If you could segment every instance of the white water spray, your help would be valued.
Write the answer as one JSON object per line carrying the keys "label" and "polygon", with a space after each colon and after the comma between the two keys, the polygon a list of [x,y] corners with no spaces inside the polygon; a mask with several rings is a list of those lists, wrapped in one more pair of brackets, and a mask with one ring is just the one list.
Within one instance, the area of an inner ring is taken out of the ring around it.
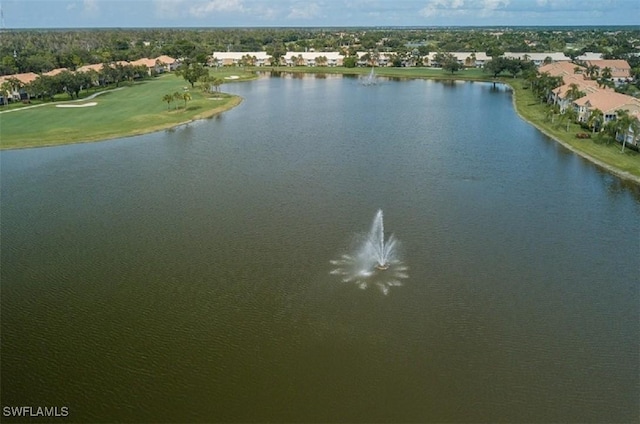
{"label": "white water spray", "polygon": [[378,286],[384,294],[388,293],[390,287],[402,285],[401,280],[408,278],[406,271],[408,270],[399,257],[397,240],[392,234],[385,241],[383,214],[382,210],[378,210],[374,218],[370,231],[362,237],[354,253],[344,255],[339,259],[330,262],[337,267],[332,270],[330,274],[341,275],[343,282],[352,282],[364,289],[372,285]]}

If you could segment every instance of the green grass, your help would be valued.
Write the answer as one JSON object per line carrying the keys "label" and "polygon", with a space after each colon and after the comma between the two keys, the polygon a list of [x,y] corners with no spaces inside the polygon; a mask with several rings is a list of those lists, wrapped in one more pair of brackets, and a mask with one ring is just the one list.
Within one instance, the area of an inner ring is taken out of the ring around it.
{"label": "green grass", "polygon": [[[204,118],[228,109],[237,104],[241,99],[223,94],[222,100],[212,100],[198,89],[188,89],[193,98],[184,109],[184,102],[172,102],[170,111],[161,99],[164,94],[181,91],[190,84],[175,75],[166,75],[161,77],[128,86],[121,90],[102,94],[95,99],[97,106],[85,108],[58,108],[52,103],[35,108],[0,114],[0,147],[4,149],[84,142],[140,134],[168,128],[191,120]],[[576,124],[571,124],[567,132],[566,123],[558,125],[549,121],[545,115],[546,107],[533,97],[531,90],[524,89],[522,79],[503,77],[497,80],[511,85],[515,94],[514,105],[521,116],[547,134],[582,155],[619,175],[640,182],[640,154],[630,149],[622,153],[618,143],[607,143],[596,137],[584,140],[575,138],[576,133],[586,131]],[[375,68],[375,75],[394,78],[420,78],[450,80],[494,81],[493,77],[478,69],[469,69],[451,73],[441,69],[421,68]],[[253,71],[273,71],[326,74],[368,75],[371,68],[317,67],[265,67],[246,70],[235,68],[223,68],[211,71],[212,76],[223,78],[232,75],[239,75],[240,79],[228,80],[224,83],[233,83],[255,78]]]}
{"label": "green grass", "polygon": [[[576,133],[589,132],[575,123],[570,124],[568,132],[566,122],[561,125],[557,125],[557,120],[553,123],[548,120],[545,115],[547,106],[535,99],[531,91],[523,88],[524,80],[503,75],[495,79],[480,69],[467,69],[451,73],[441,69],[423,68],[374,68],[377,76],[396,78],[421,78],[447,80],[494,81],[507,83],[513,88],[515,95],[515,106],[519,114],[525,119],[551,137],[601,166],[616,174],[640,183],[640,153],[627,148],[623,154],[618,143],[608,142],[594,134],[592,139],[576,139]],[[258,68],[256,69],[309,73],[366,75],[370,73],[370,68],[362,68],[292,67],[277,67],[275,68]]]}
{"label": "green grass", "polygon": [[[433,68],[409,67],[410,68],[387,67],[376,67],[374,70],[376,76],[398,78],[425,78],[430,79],[463,80],[491,81],[492,77],[486,73],[481,69],[472,68],[458,71],[454,73],[448,72],[441,69]],[[367,67],[346,68],[342,67],[309,67],[304,66],[300,67],[257,67],[251,68],[255,71],[272,71],[302,73],[328,74],[367,75],[371,72],[371,68]]]}
{"label": "green grass", "polygon": [[508,81],[514,90],[515,96],[515,105],[519,114],[548,135],[588,158],[600,162],[600,165],[623,177],[627,177],[640,183],[640,153],[628,148],[622,153],[620,144],[608,141],[596,134],[592,134],[592,139],[578,139],[575,134],[589,131],[574,123],[570,123],[568,132],[566,122],[559,124],[557,116],[554,123],[546,116],[547,106],[536,99],[531,91],[524,88],[522,80]]}
{"label": "green grass", "polygon": [[[221,94],[217,97],[205,94],[197,87],[193,88],[181,78],[171,74],[125,86],[120,90],[107,92],[93,99],[75,103],[96,102],[97,106],[82,108],[59,108],[55,106],[64,102],[49,103],[34,108],[17,110],[0,114],[0,146],[3,149],[44,146],[101,140],[147,133],[172,127],[196,119],[200,119],[215,115],[236,105],[241,101],[238,97]],[[167,103],[162,101],[163,95],[176,92],[184,92],[186,86],[193,99],[187,102],[186,109],[183,101],[175,101],[170,104],[171,110],[168,110]],[[212,75],[222,77],[230,75],[240,75],[239,81],[251,78],[253,74],[227,71],[213,71]]]}

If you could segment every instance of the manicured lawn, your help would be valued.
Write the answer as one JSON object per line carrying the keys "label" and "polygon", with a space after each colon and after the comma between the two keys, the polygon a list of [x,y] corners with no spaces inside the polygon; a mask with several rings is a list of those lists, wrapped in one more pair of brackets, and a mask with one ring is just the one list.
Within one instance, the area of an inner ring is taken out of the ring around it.
{"label": "manicured lawn", "polygon": [[[0,114],[0,148],[31,147],[98,140],[140,134],[167,128],[192,120],[204,118],[226,110],[239,103],[239,98],[222,94],[215,100],[197,87],[193,89],[181,78],[173,75],[164,76],[125,87],[121,90],[106,93],[86,102],[96,102],[97,106],[82,108],[58,108],[55,104],[48,104],[35,108]],[[640,179],[640,154],[630,149],[620,152],[621,148],[617,143],[606,143],[596,136],[591,139],[579,139],[575,137],[576,133],[587,132],[576,124],[571,124],[567,132],[565,122],[561,125],[551,122],[545,115],[546,107],[534,98],[531,90],[524,89],[522,80],[502,77],[500,81],[511,85],[515,93],[515,104],[520,115],[549,135],[607,166]],[[453,73],[441,69],[423,68],[375,68],[375,75],[387,77],[494,81],[493,77],[479,69],[463,70]],[[222,78],[234,75],[240,78],[224,81],[230,84],[256,77],[252,71],[272,71],[331,74],[369,75],[371,68],[315,67],[263,67],[247,71],[236,68],[221,68],[210,72],[212,76]],[[192,100],[185,105],[183,101],[173,101],[167,111],[167,103],[161,100],[165,94],[186,91],[191,94]]]}
{"label": "manicured lawn", "polygon": [[[181,78],[171,74],[125,86],[119,90],[108,92],[90,100],[71,103],[78,105],[85,103],[96,102],[96,106],[80,108],[56,108],[61,102],[52,103],[33,108],[0,113],[0,145],[3,149],[41,146],[100,140],[145,133],[168,128],[192,120],[211,116],[237,105],[241,101],[238,97],[222,94],[215,96],[203,93],[197,86],[193,88]],[[172,101],[169,111],[167,103],[162,101],[163,95],[188,92],[193,98],[185,105],[184,101]],[[212,71],[212,75],[222,77],[230,75],[240,75],[238,81],[250,78],[251,74],[238,72]]]}
{"label": "manicured lawn", "polygon": [[[445,79],[464,80],[479,80],[488,81],[492,80],[491,76],[486,73],[481,69],[471,69],[461,70],[454,73],[435,68],[431,68],[411,67],[407,68],[389,67],[375,67],[374,70],[375,75],[383,77],[410,78]],[[346,68],[342,67],[310,67],[302,66],[300,67],[254,67],[253,70],[258,71],[270,71],[323,74],[367,75],[371,72],[371,68],[367,67]]]}
{"label": "manicured lawn", "polygon": [[551,136],[567,144],[576,150],[592,157],[611,167],[630,174],[636,177],[640,177],[640,153],[628,148],[622,153],[620,144],[613,142],[608,142],[597,134],[592,134],[592,139],[578,139],[575,134],[589,131],[574,123],[570,123],[568,132],[566,122],[559,124],[557,116],[554,123],[546,116],[546,106],[535,99],[531,90],[522,88],[524,83],[520,80],[510,83],[515,92],[515,101],[517,109],[521,116],[529,121]]}

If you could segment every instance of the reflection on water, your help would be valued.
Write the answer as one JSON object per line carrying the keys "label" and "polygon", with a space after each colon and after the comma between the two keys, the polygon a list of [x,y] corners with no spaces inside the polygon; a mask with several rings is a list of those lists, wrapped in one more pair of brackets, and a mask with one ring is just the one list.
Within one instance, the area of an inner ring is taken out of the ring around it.
{"label": "reflection on water", "polygon": [[[424,80],[390,81],[372,88],[360,85],[356,77],[265,78],[228,86],[245,99],[238,107],[215,118],[168,131],[101,143],[1,152],[1,365],[3,405],[68,405],[73,422],[635,422],[640,408],[639,363],[640,303],[637,262],[640,209],[639,192],[584,161],[562,153],[514,113],[508,88],[481,83],[448,85]],[[381,215],[367,228],[373,211],[385,210],[386,235]],[[360,231],[350,249],[340,245]]]}

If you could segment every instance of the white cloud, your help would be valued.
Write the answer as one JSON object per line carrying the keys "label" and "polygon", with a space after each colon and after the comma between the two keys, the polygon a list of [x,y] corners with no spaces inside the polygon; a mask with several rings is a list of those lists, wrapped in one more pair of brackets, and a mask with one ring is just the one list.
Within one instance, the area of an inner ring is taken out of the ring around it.
{"label": "white cloud", "polygon": [[96,0],[84,0],[83,3],[83,13],[87,15],[98,15],[100,11],[99,8],[98,1]]}
{"label": "white cloud", "polygon": [[430,0],[424,8],[419,11],[419,15],[426,17],[446,16],[450,16],[458,14],[465,13],[465,11],[463,8],[465,4],[464,0]]}
{"label": "white cloud", "polygon": [[288,19],[303,19],[307,20],[316,18],[320,16],[320,6],[316,3],[297,3],[291,7],[289,14],[287,16]]}
{"label": "white cloud", "polygon": [[482,9],[479,16],[485,17],[492,16],[496,15],[496,10],[506,8],[509,4],[511,0],[483,0],[482,5],[481,4]]}
{"label": "white cloud", "polygon": [[483,9],[488,10],[494,10],[499,8],[503,8],[508,6],[510,2],[510,0],[483,0]]}
{"label": "white cloud", "polygon": [[155,15],[162,18],[174,18],[181,15],[184,7],[184,0],[154,0],[155,10]]}
{"label": "white cloud", "polygon": [[465,16],[481,16],[483,17],[492,16],[500,12],[499,11],[507,8],[512,0],[429,0],[425,7],[420,10],[419,14],[424,17],[442,17]]}
{"label": "white cloud", "polygon": [[243,12],[246,10],[243,4],[242,0],[210,0],[203,3],[196,3],[192,5],[189,10],[190,14],[194,16],[208,15],[217,12]]}
{"label": "white cloud", "polygon": [[199,18],[209,16],[216,13],[231,13],[235,12],[244,13],[248,11],[242,0],[154,0],[153,2],[156,16],[160,18],[171,19],[181,18],[186,16],[197,17]]}

